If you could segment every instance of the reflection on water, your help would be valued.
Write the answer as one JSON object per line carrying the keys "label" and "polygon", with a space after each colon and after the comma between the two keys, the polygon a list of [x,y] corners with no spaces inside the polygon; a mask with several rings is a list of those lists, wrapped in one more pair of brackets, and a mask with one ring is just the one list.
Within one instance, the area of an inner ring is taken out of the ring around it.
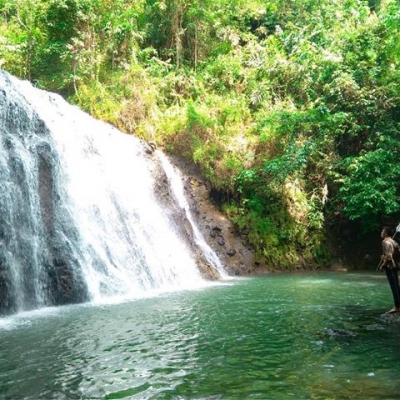
{"label": "reflection on water", "polygon": [[72,306],[26,314],[0,321],[0,398],[21,399],[85,399],[89,398],[116,399],[241,399],[393,399],[400,398],[399,370],[400,342],[399,324],[380,316],[391,304],[390,291],[383,276],[371,274],[302,274],[298,275],[282,275],[233,280],[230,284],[215,286],[196,291],[182,292],[118,304]]}

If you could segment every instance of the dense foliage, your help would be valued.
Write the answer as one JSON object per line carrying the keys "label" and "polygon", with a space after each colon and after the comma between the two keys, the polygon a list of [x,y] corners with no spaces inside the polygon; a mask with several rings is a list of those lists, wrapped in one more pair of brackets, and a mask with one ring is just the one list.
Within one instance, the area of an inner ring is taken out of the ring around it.
{"label": "dense foliage", "polygon": [[394,221],[400,211],[399,193],[400,187],[400,6],[397,0],[272,0],[268,1],[220,0],[140,0],[0,0],[0,10],[3,16],[0,26],[0,67],[20,77],[30,79],[38,86],[61,93],[94,115],[146,140],[154,140],[168,151],[178,153],[198,164],[218,195],[222,208],[254,247],[260,257],[276,267],[321,266],[329,262],[328,239],[330,233],[342,234],[341,227],[354,225],[363,235],[377,229],[384,220]]}

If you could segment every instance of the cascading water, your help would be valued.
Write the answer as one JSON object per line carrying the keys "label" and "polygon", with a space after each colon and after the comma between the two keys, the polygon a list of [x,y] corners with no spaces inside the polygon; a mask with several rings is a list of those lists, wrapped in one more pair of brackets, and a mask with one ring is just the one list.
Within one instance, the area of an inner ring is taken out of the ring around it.
{"label": "cascading water", "polygon": [[186,198],[185,198],[182,178],[178,171],[174,168],[163,153],[159,151],[156,152],[161,161],[166,174],[169,179],[171,187],[179,206],[183,209],[188,220],[191,226],[196,244],[201,248],[204,254],[205,258],[212,267],[216,269],[221,276],[225,276],[227,275],[217,255],[212,248],[208,245],[203,236],[197,227],[192,216],[189,205]]}
{"label": "cascading water", "polygon": [[30,83],[21,81],[0,70],[0,127],[1,131],[0,152],[0,310],[5,313],[51,305],[94,300],[112,296],[139,296],[150,290],[166,290],[198,286],[204,283],[194,259],[190,246],[180,235],[172,217],[157,200],[154,190],[158,166],[146,152],[146,147],[139,139],[123,134],[110,126],[94,119],[64,101],[60,96],[36,89]]}

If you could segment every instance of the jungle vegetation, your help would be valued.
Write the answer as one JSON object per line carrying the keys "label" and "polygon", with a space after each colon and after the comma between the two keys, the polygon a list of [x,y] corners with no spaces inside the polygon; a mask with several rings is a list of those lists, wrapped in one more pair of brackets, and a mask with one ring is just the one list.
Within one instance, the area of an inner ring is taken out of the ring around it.
{"label": "jungle vegetation", "polygon": [[199,165],[221,207],[260,257],[270,266],[290,269],[296,266],[321,267],[331,263],[332,238],[339,237],[343,241],[361,241],[387,221],[396,223],[400,213],[400,4],[397,0],[49,0],[0,0],[0,68],[34,83],[38,87],[59,93],[97,118],[110,122],[126,133],[138,136]]}

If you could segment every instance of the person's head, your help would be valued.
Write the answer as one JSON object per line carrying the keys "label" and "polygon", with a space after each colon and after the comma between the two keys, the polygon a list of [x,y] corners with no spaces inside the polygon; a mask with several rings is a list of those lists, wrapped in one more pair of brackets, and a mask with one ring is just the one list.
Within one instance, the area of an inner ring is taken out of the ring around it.
{"label": "person's head", "polygon": [[390,227],[386,226],[382,228],[381,237],[383,238],[388,237],[392,237],[393,235],[393,229]]}

